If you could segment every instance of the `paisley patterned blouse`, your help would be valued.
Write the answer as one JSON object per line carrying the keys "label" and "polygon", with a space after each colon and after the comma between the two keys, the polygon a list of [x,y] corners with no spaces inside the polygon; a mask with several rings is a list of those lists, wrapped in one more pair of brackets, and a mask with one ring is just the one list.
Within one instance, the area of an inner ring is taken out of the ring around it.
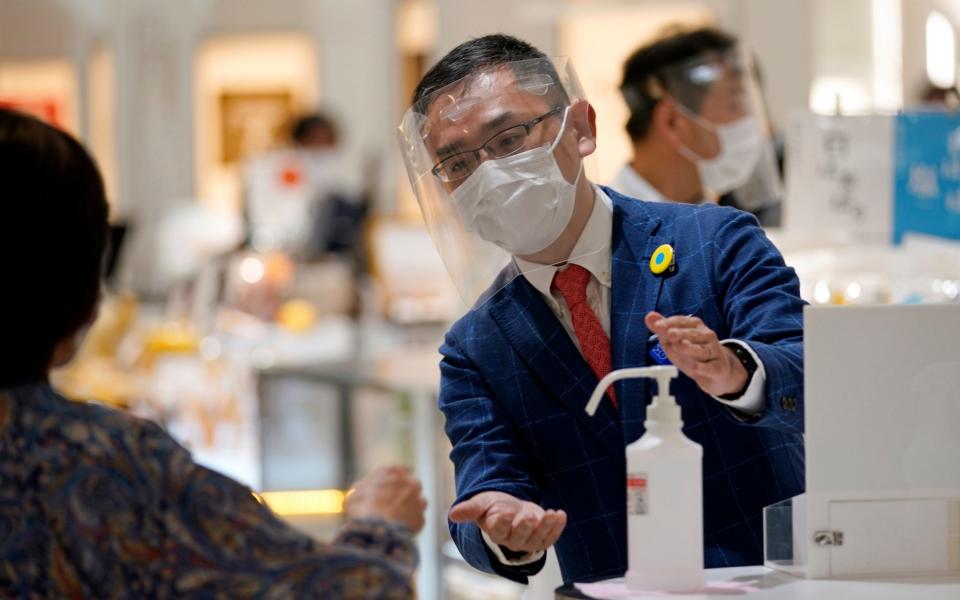
{"label": "paisley patterned blouse", "polygon": [[331,545],[320,544],[286,526],[239,483],[193,463],[189,453],[153,423],[99,406],[65,400],[44,383],[0,391],[0,598],[411,598],[416,555],[408,530],[379,520],[348,521]]}

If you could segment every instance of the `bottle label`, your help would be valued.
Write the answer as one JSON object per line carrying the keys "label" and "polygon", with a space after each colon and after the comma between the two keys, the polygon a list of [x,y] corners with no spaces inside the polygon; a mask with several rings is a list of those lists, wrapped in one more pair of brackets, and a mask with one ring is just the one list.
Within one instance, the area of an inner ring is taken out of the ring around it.
{"label": "bottle label", "polygon": [[628,515],[644,515],[648,513],[649,509],[648,486],[648,477],[646,473],[629,473],[627,479],[627,511]]}

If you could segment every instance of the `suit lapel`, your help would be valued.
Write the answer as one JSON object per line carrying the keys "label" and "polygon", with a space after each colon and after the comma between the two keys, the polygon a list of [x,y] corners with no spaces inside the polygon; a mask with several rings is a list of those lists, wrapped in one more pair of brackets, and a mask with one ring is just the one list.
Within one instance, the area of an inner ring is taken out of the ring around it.
{"label": "suit lapel", "polygon": [[[644,316],[655,307],[659,288],[662,280],[652,274],[649,268],[650,256],[660,244],[672,242],[664,236],[660,220],[649,214],[643,203],[623,196],[606,188],[614,203],[612,251],[611,328],[612,369],[647,366],[648,338],[651,334],[644,324]],[[647,402],[650,397],[648,379],[627,379],[617,383],[617,396],[620,402],[623,439],[629,444],[643,434]]]}
{"label": "suit lapel", "polygon": [[585,406],[598,381],[559,321],[536,290],[522,275],[518,275],[507,287],[491,299],[490,314],[529,369],[576,417],[588,430],[595,434],[614,456],[623,456],[624,448],[617,415],[609,402],[603,402],[595,416],[591,417],[585,413]]}

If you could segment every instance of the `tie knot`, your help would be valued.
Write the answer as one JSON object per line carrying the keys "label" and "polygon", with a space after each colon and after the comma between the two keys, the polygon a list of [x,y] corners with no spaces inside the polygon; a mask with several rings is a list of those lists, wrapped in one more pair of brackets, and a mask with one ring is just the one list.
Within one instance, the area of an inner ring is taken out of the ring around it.
{"label": "tie knot", "polygon": [[589,271],[582,266],[570,263],[563,269],[557,271],[554,276],[552,288],[562,296],[569,307],[571,307],[586,300],[586,288],[591,276]]}

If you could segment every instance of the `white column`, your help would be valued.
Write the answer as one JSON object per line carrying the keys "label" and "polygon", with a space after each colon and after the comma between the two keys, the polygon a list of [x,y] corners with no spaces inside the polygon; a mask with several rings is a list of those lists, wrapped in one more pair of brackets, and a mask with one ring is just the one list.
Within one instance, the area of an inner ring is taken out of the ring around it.
{"label": "white column", "polygon": [[197,34],[209,4],[207,0],[171,3],[155,3],[142,0],[115,0],[116,19],[111,37],[116,56],[117,112],[117,154],[120,201],[132,223],[134,244],[129,248],[125,261],[125,283],[140,291],[158,292],[154,278],[154,230],[159,219],[179,200],[190,199],[194,196],[193,107],[192,84],[194,51]]}
{"label": "white column", "polygon": [[436,53],[430,62],[434,62],[456,46],[472,38],[489,34],[504,33],[523,39],[550,56],[556,53],[558,16],[563,8],[559,2],[518,2],[514,0],[487,0],[483,2],[464,2],[460,0],[437,0],[439,26]]}
{"label": "white column", "polygon": [[86,144],[90,144],[90,80],[89,76],[90,54],[90,40],[85,33],[76,31],[70,49],[70,59],[73,65],[76,78],[76,133],[78,138]]}
{"label": "white column", "polygon": [[314,14],[313,26],[319,48],[321,105],[341,121],[347,164],[362,166],[369,158],[379,158],[381,165],[377,203],[380,209],[389,212],[393,203],[395,174],[392,169],[395,163],[390,157],[397,152],[395,132],[400,116],[400,108],[396,103],[400,64],[394,40],[394,3],[387,1],[351,2],[348,7],[340,0],[321,0]]}
{"label": "white column", "polygon": [[413,406],[413,430],[415,451],[416,473],[423,486],[423,495],[428,502],[425,518],[425,525],[417,540],[421,560],[416,583],[419,597],[439,600],[443,595],[441,541],[441,531],[447,538],[446,517],[447,507],[442,505],[443,497],[440,487],[440,476],[442,469],[438,459],[437,435],[440,429],[436,395],[416,389],[411,395]]}
{"label": "white column", "polygon": [[727,13],[720,15],[719,25],[729,30],[750,46],[761,69],[764,93],[771,119],[779,129],[785,127],[790,112],[807,109],[809,93],[814,74],[814,26],[813,19],[814,3],[807,1],[797,2],[793,0],[736,0]]}

